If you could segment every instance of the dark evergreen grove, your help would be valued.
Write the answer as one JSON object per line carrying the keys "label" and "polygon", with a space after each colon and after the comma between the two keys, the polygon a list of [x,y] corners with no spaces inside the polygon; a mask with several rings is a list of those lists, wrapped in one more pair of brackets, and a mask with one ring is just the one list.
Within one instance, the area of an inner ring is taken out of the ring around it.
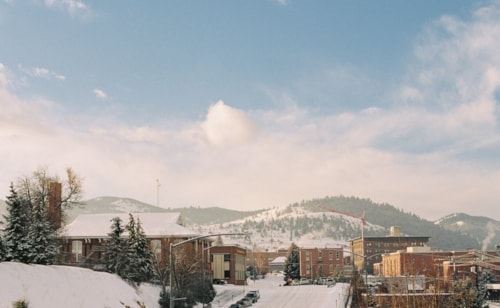
{"label": "dark evergreen grove", "polygon": [[[153,278],[153,255],[149,249],[146,237],[139,220],[135,220],[132,214],[129,214],[129,221],[125,227],[122,226],[122,220],[118,217],[113,218],[111,222],[111,232],[109,233],[110,239],[107,244],[105,254],[105,263],[106,271],[117,274],[124,279],[135,283],[139,283],[149,281]],[[129,237],[122,236],[126,230]]]}
{"label": "dark evergreen grove", "polygon": [[12,183],[10,189],[10,193],[7,197],[7,215],[4,215],[5,223],[5,227],[0,239],[0,258],[4,261],[10,261],[26,263],[43,264],[47,265],[54,263],[58,252],[58,247],[55,238],[55,231],[49,220],[42,202],[32,202],[32,200],[21,197],[17,192]]}

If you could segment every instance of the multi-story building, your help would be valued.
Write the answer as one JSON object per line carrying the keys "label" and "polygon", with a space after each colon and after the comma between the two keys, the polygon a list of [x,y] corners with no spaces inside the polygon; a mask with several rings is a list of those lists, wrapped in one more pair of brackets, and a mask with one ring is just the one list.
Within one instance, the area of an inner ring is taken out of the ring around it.
{"label": "multi-story building", "polygon": [[343,252],[342,248],[300,248],[299,252],[300,264],[300,274],[301,278],[316,279],[323,277],[329,277],[338,276],[343,273]]}
{"label": "multi-story building", "polygon": [[216,246],[210,247],[211,268],[213,279],[223,280],[231,284],[240,285],[244,285],[246,281],[246,256],[247,254],[246,249],[239,246],[233,246],[229,245],[227,246]]}
{"label": "multi-story building", "polygon": [[376,264],[374,274],[386,277],[407,276],[416,276],[423,275],[427,277],[443,277],[442,262],[450,259],[452,252],[441,252],[431,251],[430,247],[426,246],[423,247],[407,247],[407,249],[385,254],[382,255],[382,259],[380,263]]}
{"label": "multi-story building", "polygon": [[381,262],[382,258],[382,254],[386,254],[400,250],[404,250],[408,247],[419,247],[428,246],[430,236],[402,236],[399,227],[391,227],[391,232],[389,236],[367,236],[355,238],[350,240],[352,259],[355,267],[359,270],[364,271],[366,270],[368,274],[373,274],[373,264]]}

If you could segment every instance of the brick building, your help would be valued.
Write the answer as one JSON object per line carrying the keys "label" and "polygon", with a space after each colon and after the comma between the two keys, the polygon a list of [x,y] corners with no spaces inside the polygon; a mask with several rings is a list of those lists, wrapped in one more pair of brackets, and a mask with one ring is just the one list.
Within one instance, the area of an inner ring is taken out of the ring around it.
{"label": "brick building", "polygon": [[[399,250],[404,250],[408,247],[423,247],[428,245],[430,237],[426,236],[401,236],[399,227],[391,227],[391,232],[389,236],[367,236],[355,238],[350,240],[351,251],[354,265],[358,270],[366,270],[370,274],[374,274],[374,269],[373,264],[381,262],[383,253],[384,254],[395,252]],[[366,259],[366,264],[363,263]],[[364,255],[367,258],[363,258]]]}
{"label": "brick building", "polygon": [[323,277],[332,277],[340,275],[343,273],[343,252],[342,248],[300,248],[299,252],[300,262],[300,274],[301,278],[316,279]]}
{"label": "brick building", "polygon": [[[109,238],[108,234],[111,230],[111,220],[116,217],[121,218],[123,227],[129,222],[129,214],[125,213],[109,213],[107,214],[90,214],[80,215],[72,222],[64,227],[59,238],[62,244],[61,251],[61,258],[60,263],[64,264],[96,268],[102,268],[105,246]],[[180,213],[132,213],[135,220],[140,222],[149,244],[150,248],[159,262],[165,264],[169,263],[169,255],[170,243],[176,243],[201,235],[188,229],[180,224]],[[209,239],[201,239],[186,244],[176,248],[175,253],[179,255],[188,255],[208,258],[208,253],[204,248],[209,246],[213,240]],[[123,237],[129,236],[125,230]]]}
{"label": "brick building", "polygon": [[239,246],[214,246],[210,248],[210,261],[213,279],[217,279],[224,280],[228,283],[238,285],[244,285],[246,280],[246,258],[247,254],[246,249]]}

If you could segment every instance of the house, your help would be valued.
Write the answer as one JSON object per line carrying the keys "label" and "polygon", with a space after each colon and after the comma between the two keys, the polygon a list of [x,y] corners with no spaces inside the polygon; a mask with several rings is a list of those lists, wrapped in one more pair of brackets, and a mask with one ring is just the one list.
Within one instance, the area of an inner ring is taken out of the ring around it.
{"label": "house", "polygon": [[[82,266],[96,268],[102,264],[106,242],[110,237],[112,218],[119,217],[122,221],[124,226],[129,222],[129,213],[107,213],[105,214],[86,214],[77,216],[74,221],[63,228],[59,237],[62,243],[60,263],[65,264]],[[167,264],[169,260],[169,255],[170,243],[174,244],[201,235],[179,224],[180,222],[180,213],[131,213],[136,222],[140,222],[150,247],[157,261],[163,264]],[[181,246],[185,249],[192,249],[190,251],[202,257],[202,252],[206,253],[205,247],[209,247],[212,239],[200,239]],[[122,236],[127,237],[126,230]]]}

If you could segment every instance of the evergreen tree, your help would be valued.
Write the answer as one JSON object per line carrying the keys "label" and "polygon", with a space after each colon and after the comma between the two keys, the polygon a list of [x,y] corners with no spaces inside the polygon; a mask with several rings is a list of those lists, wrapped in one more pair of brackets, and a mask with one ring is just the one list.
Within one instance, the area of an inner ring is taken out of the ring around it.
{"label": "evergreen tree", "polygon": [[59,248],[56,245],[54,237],[54,231],[51,224],[41,203],[39,203],[34,206],[34,211],[28,233],[26,239],[26,247],[28,248],[27,255],[27,263],[31,263],[48,265],[54,263]]}
{"label": "evergreen tree", "polygon": [[131,281],[138,283],[150,280],[153,275],[153,256],[148,247],[148,243],[140,222],[138,219],[136,222],[132,214],[129,214],[129,222],[125,227],[128,233],[128,239],[126,245],[126,252],[128,261],[128,265],[126,269],[126,278]]}
{"label": "evergreen tree", "polygon": [[4,244],[2,234],[0,234],[0,262],[1,262],[5,261],[6,255],[5,245]]}
{"label": "evergreen tree", "polygon": [[149,248],[147,239],[139,219],[137,220],[135,236],[136,235],[135,251],[137,256],[137,266],[139,281],[143,282],[151,280],[154,275],[153,268],[153,254]]}
{"label": "evergreen tree", "polygon": [[126,273],[126,268],[128,260],[126,258],[126,244],[125,240],[121,237],[124,231],[122,225],[122,221],[119,217],[115,217],[110,221],[112,222],[111,231],[109,234],[110,238],[106,246],[105,257],[105,263],[106,271],[112,273],[118,274],[120,277],[124,277]]}
{"label": "evergreen tree", "polygon": [[487,291],[486,284],[491,282],[495,280],[495,276],[488,270],[484,270],[479,274],[478,281],[477,289],[476,291],[473,303],[473,307],[482,308],[487,308],[488,304],[486,303]]}
{"label": "evergreen tree", "polygon": [[284,276],[285,281],[296,279],[300,279],[300,262],[299,247],[294,243],[292,243],[288,249],[287,258],[285,265],[285,278]]}
{"label": "evergreen tree", "polygon": [[29,219],[26,203],[19,197],[11,182],[10,189],[10,194],[7,198],[6,205],[7,203],[7,215],[4,217],[6,225],[3,235],[3,239],[5,252],[5,260],[27,263],[28,261],[28,249],[26,243],[26,237],[28,233]]}
{"label": "evergreen tree", "polygon": [[211,281],[207,279],[199,279],[194,285],[194,290],[193,288],[194,296],[195,300],[198,302],[203,304],[203,306],[213,301],[217,292],[215,290]]}

